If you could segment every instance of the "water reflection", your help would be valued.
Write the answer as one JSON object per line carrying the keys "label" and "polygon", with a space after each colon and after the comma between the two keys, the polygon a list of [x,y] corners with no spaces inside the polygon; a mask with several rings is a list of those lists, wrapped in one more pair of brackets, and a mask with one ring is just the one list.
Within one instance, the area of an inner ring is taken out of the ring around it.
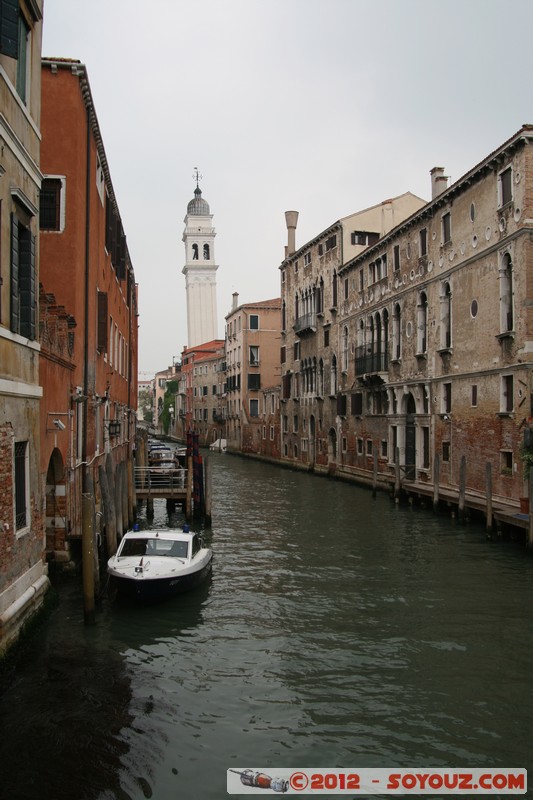
{"label": "water reflection", "polygon": [[[195,592],[148,609],[104,601],[95,629],[84,628],[78,598],[66,594],[1,703],[8,732],[0,744],[1,785],[16,785],[25,764],[21,740],[32,754],[30,773],[19,780],[21,798],[39,775],[50,779],[50,798],[89,798],[198,797],[209,800],[226,796],[225,769],[245,764],[271,766],[528,766],[533,703],[528,690],[533,636],[528,614],[533,597],[533,561],[512,544],[487,542],[482,528],[460,526],[432,514],[401,507],[356,487],[219,454],[213,457],[213,529],[205,533],[215,553],[212,580]],[[169,518],[164,503],[156,507],[153,526],[182,525],[181,512]],[[66,763],[76,763],[67,776]]]}

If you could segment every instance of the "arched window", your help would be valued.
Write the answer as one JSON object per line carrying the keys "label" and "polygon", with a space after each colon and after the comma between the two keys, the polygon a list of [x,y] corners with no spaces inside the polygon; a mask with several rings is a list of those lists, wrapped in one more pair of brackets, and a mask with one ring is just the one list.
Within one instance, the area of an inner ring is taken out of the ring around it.
{"label": "arched window", "polygon": [[395,361],[401,358],[401,309],[399,304],[396,304],[393,309],[392,330],[392,357]]}
{"label": "arched window", "polygon": [[427,312],[428,302],[426,292],[420,292],[417,308],[417,354],[423,354],[427,352]]}
{"label": "arched window", "polygon": [[330,374],[330,395],[336,395],[337,391],[337,360],[335,355],[333,354],[331,363]]}
{"label": "arched window", "polygon": [[324,282],[321,276],[320,281],[318,288],[317,295],[316,309],[317,313],[323,313],[324,309]]}
{"label": "arched window", "polygon": [[209,260],[210,258],[210,249],[209,244],[205,243],[203,246],[203,256],[204,260]]}
{"label": "arched window", "polygon": [[341,368],[343,372],[346,372],[348,368],[348,352],[349,338],[348,327],[344,326],[342,334],[342,364]]}
{"label": "arched window", "polygon": [[441,307],[441,349],[446,349],[450,348],[452,343],[451,336],[451,290],[449,282],[445,282],[442,287],[441,297],[440,301]]}
{"label": "arched window", "polygon": [[317,393],[319,397],[323,397],[324,393],[324,366],[323,361],[321,358],[318,365],[318,376]]}
{"label": "arched window", "polygon": [[503,257],[499,275],[500,287],[500,332],[504,333],[512,331],[514,327],[513,302],[513,270],[511,256],[507,253]]}
{"label": "arched window", "polygon": [[383,349],[382,356],[383,366],[383,370],[386,370],[388,368],[389,346],[389,314],[386,308],[385,310],[384,308],[382,316],[382,333]]}
{"label": "arched window", "polygon": [[198,244],[194,242],[192,246],[193,260],[198,260],[199,254],[198,248]]}

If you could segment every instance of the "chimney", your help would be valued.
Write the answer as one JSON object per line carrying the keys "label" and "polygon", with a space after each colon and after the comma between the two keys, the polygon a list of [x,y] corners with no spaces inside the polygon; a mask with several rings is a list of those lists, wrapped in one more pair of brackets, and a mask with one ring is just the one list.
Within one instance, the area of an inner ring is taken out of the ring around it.
{"label": "chimney", "polygon": [[237,309],[239,302],[238,304],[239,298],[239,293],[235,291],[232,295],[232,309],[230,310],[234,311]]}
{"label": "chimney", "polygon": [[434,167],[430,172],[431,178],[432,200],[434,199],[444,192],[448,187],[448,176],[444,176],[444,168],[440,167]]}
{"label": "chimney", "polygon": [[295,211],[286,211],[285,214],[286,223],[288,234],[288,242],[285,252],[286,258],[296,251],[295,240],[295,232],[296,230],[299,212]]}

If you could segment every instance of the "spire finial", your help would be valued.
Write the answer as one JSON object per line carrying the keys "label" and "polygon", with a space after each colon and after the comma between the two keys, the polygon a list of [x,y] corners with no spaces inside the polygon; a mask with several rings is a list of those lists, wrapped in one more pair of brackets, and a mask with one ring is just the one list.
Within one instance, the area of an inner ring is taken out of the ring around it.
{"label": "spire finial", "polygon": [[192,177],[196,180],[196,188],[199,189],[199,182],[202,178],[203,177],[199,172],[198,168],[194,166],[194,172]]}

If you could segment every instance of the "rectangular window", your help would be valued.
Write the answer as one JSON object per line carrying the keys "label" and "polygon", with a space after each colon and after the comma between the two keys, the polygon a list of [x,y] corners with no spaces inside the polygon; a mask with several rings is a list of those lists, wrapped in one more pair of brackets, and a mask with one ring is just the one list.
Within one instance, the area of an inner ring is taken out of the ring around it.
{"label": "rectangular window", "polygon": [[311,265],[311,253],[309,252],[304,255],[304,266],[308,266]]}
{"label": "rectangular window", "polygon": [[512,475],[513,469],[513,456],[512,451],[500,451],[500,471],[504,474],[508,475]]}
{"label": "rectangular window", "polygon": [[499,174],[499,201],[500,207],[504,206],[513,200],[512,185],[512,168],[509,167]]}
{"label": "rectangular window", "polygon": [[429,469],[430,463],[430,435],[429,427],[423,425],[422,430],[422,443],[423,447],[422,458],[422,469]]}
{"label": "rectangular window", "polygon": [[369,458],[373,455],[373,442],[371,439],[367,439],[366,444],[366,453]]}
{"label": "rectangular window", "polygon": [[477,385],[472,385],[471,390],[471,404],[474,408],[475,407],[477,406],[477,402],[478,394],[477,389],[478,389]]}
{"label": "rectangular window", "polygon": [[513,386],[513,375],[502,375],[501,392],[501,413],[508,413],[512,412],[514,407]]}
{"label": "rectangular window", "polygon": [[251,314],[249,318],[249,326],[250,330],[258,330],[259,328],[259,316],[254,314]]}
{"label": "rectangular window", "polygon": [[22,13],[19,10],[18,27],[18,52],[17,67],[16,86],[17,92],[23,103],[27,104],[28,99],[29,71],[31,49],[30,44],[30,29]]}
{"label": "rectangular window", "polygon": [[30,229],[20,221],[14,212],[11,216],[11,328],[13,332],[32,340],[36,338],[36,277],[35,254],[35,238],[32,234]]}
{"label": "rectangular window", "polygon": [[359,437],[358,436],[356,443],[357,449],[357,453],[359,456],[363,455],[363,439]]}
{"label": "rectangular window", "polygon": [[40,214],[39,218],[40,230],[60,231],[61,227],[61,193],[62,183],[60,178],[45,178],[42,182],[40,197]]}
{"label": "rectangular window", "polygon": [[301,342],[297,341],[294,343],[293,350],[293,354],[294,360],[299,360],[300,358],[300,343]]}
{"label": "rectangular window", "polygon": [[108,297],[107,292],[103,292],[97,291],[97,351],[101,353],[107,352],[108,344]]}
{"label": "rectangular window", "polygon": [[249,346],[249,362],[251,366],[259,366],[259,346]]}
{"label": "rectangular window", "polygon": [[343,436],[342,439],[342,452],[345,453],[347,452],[347,437]]}
{"label": "rectangular window", "polygon": [[270,426],[270,441],[274,441],[274,426]]}
{"label": "rectangular window", "polygon": [[325,245],[326,251],[328,251],[334,249],[337,245],[337,239],[336,235],[331,235],[326,241]]}
{"label": "rectangular window", "polygon": [[349,280],[347,277],[344,281],[344,299],[347,300],[349,295]]}
{"label": "rectangular window", "polygon": [[324,332],[324,347],[328,347],[329,345],[329,329],[325,329]]}
{"label": "rectangular window", "polygon": [[360,292],[364,291],[364,271],[362,268],[359,272],[359,290]]}
{"label": "rectangular window", "polygon": [[400,260],[400,247],[401,246],[397,245],[393,247],[393,267],[394,271],[398,271],[399,270],[401,265]]}
{"label": "rectangular window", "polygon": [[451,242],[451,216],[449,211],[442,216],[442,243],[445,244]]}
{"label": "rectangular window", "polygon": [[419,252],[421,258],[427,255],[427,228],[422,228],[419,233]]}
{"label": "rectangular window", "polygon": [[443,462],[448,463],[450,462],[450,451],[451,453],[450,441],[443,441],[442,444],[442,458]]}
{"label": "rectangular window", "polygon": [[15,442],[14,455],[14,478],[15,500],[15,526],[17,532],[29,526],[28,514],[29,502],[29,496],[28,455],[28,441]]}
{"label": "rectangular window", "polygon": [[363,400],[363,396],[361,392],[358,392],[351,395],[351,411],[352,415],[361,415],[362,413]]}
{"label": "rectangular window", "polygon": [[442,409],[443,413],[451,413],[451,397],[452,383],[444,383],[443,386]]}
{"label": "rectangular window", "polygon": [[286,347],[284,346],[283,345],[280,349],[280,363],[283,364],[286,362]]}
{"label": "rectangular window", "polygon": [[104,205],[105,197],[105,179],[104,172],[101,165],[99,157],[97,155],[96,164],[96,184],[98,193],[101,200],[102,205]]}
{"label": "rectangular window", "polygon": [[299,420],[297,415],[294,415],[293,420],[293,432],[298,432],[299,424]]}
{"label": "rectangular window", "polygon": [[387,457],[388,459],[388,444],[387,440],[382,440],[381,443],[381,457],[386,459]]}
{"label": "rectangular window", "polygon": [[248,374],[248,390],[260,390],[260,374]]}
{"label": "rectangular window", "polygon": [[347,410],[347,394],[337,394],[337,414],[340,416],[346,416]]}

